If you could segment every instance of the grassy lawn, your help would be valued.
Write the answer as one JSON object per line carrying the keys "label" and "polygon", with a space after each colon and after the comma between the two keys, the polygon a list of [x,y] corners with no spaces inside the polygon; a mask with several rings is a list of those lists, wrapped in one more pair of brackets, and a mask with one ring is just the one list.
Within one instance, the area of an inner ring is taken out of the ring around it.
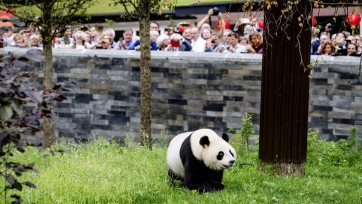
{"label": "grassy lawn", "polygon": [[[25,163],[35,162],[39,173],[28,172],[21,177],[22,181],[29,180],[37,186],[36,190],[25,187],[20,194],[25,203],[49,203],[53,204],[90,203],[177,203],[231,203],[327,203],[359,203],[362,195],[362,160],[361,153],[351,153],[347,147],[346,143],[324,142],[315,141],[309,146],[308,161],[306,165],[306,175],[302,177],[285,177],[273,175],[269,170],[262,171],[258,170],[257,147],[252,147],[249,153],[239,153],[236,167],[224,173],[224,181],[225,187],[224,191],[207,193],[200,195],[196,192],[187,190],[180,186],[170,187],[167,177],[166,148],[155,146],[152,151],[134,145],[125,147],[102,140],[98,140],[85,145],[74,145],[58,144],[53,149],[63,149],[63,153],[51,154],[47,151],[30,148],[23,154],[15,152],[15,158]],[[3,178],[0,182],[0,191],[3,190]]]}
{"label": "grassy lawn", "polygon": [[[125,10],[121,7],[123,6],[114,7],[113,4],[110,6],[108,5],[114,1],[110,0],[98,0],[98,3],[90,8],[88,12],[90,14],[104,14],[115,13],[124,11]],[[196,4],[199,2],[196,0],[177,0],[177,6],[182,6],[192,4]],[[214,3],[227,2],[234,2],[237,0],[200,0],[200,4]]]}

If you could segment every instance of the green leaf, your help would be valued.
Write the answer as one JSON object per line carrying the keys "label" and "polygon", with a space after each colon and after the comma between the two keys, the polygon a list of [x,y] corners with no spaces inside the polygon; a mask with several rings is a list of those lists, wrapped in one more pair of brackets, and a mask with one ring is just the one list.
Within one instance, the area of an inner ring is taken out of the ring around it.
{"label": "green leaf", "polygon": [[13,115],[13,109],[8,105],[4,105],[6,106],[0,106],[0,120],[9,120]]}

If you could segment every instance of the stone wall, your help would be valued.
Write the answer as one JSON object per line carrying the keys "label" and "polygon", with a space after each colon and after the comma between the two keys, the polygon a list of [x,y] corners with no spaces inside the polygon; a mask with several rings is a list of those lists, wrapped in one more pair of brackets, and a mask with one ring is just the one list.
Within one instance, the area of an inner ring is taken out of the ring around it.
{"label": "stone wall", "polygon": [[[241,117],[248,113],[252,114],[257,136],[259,128],[259,119],[261,80],[261,55],[245,54],[191,53],[183,52],[152,52],[152,125],[153,137],[172,136],[184,131],[189,131],[201,128],[211,128],[218,132],[226,131],[230,128],[241,128]],[[54,80],[58,83],[68,84],[75,82],[76,86],[68,85],[70,92],[65,93],[69,100],[56,105],[55,111],[56,117],[57,136],[75,140],[85,141],[98,136],[109,138],[122,139],[129,137],[139,139],[140,117],[140,92],[139,83],[140,71],[139,66],[140,56],[139,52],[133,51],[105,50],[54,50]],[[323,138],[328,139],[336,139],[348,137],[350,128],[356,125],[362,133],[362,82],[358,81],[359,57],[318,57],[312,56],[313,61],[318,61],[318,67],[316,67],[310,83],[309,127],[320,131]],[[25,53],[25,49],[11,49],[17,56]],[[42,78],[41,64],[37,64],[34,68]]]}

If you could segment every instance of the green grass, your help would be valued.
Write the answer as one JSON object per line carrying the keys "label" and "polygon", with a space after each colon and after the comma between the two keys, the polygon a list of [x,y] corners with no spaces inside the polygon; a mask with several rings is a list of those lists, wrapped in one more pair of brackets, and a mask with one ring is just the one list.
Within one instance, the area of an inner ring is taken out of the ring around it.
{"label": "green grass", "polygon": [[[101,139],[86,145],[72,145],[58,144],[53,149],[63,149],[65,153],[56,153],[52,155],[47,151],[30,148],[23,154],[15,152],[15,159],[24,163],[35,162],[39,173],[25,173],[20,180],[28,180],[36,184],[37,189],[24,188],[20,195],[25,203],[49,203],[53,204],[60,203],[64,204],[79,203],[176,203],[231,203],[342,203],[359,203],[362,195],[362,159],[361,155],[349,153],[344,144],[317,142],[310,146],[310,152],[306,169],[306,175],[302,177],[285,177],[273,175],[270,171],[258,171],[257,151],[254,146],[249,153],[239,153],[236,167],[224,173],[225,190],[218,192],[207,193],[200,195],[194,191],[187,190],[179,186],[170,187],[167,177],[166,148],[155,146],[152,151],[137,146],[129,147],[122,147]],[[0,181],[1,192],[4,181]]]}

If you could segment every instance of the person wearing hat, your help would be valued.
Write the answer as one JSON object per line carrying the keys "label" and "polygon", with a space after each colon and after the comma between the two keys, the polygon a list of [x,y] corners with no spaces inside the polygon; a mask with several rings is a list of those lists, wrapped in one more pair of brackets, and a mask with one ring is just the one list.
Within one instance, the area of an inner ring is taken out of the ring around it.
{"label": "person wearing hat", "polygon": [[239,18],[236,23],[233,29],[233,32],[238,33],[236,34],[243,36],[245,32],[245,28],[251,27],[251,23],[249,19],[250,18]]}

